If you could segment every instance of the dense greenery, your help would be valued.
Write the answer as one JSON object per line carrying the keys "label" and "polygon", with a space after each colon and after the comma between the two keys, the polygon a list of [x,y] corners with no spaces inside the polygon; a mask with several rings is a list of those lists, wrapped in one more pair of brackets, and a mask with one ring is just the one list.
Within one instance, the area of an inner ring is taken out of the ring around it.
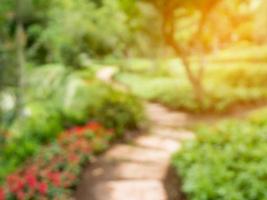
{"label": "dense greenery", "polygon": [[107,84],[95,79],[95,73],[98,67],[92,61],[111,57],[116,58],[125,56],[127,48],[133,41],[132,33],[139,25],[138,20],[130,22],[137,13],[135,5],[133,1],[118,0],[114,1],[60,0],[47,1],[41,0],[23,0],[11,1],[5,0],[1,2],[0,15],[0,23],[1,27],[0,34],[0,71],[0,166],[0,182],[10,173],[20,167],[30,158],[38,153],[43,146],[54,142],[64,129],[77,125],[84,125],[90,120],[100,123],[108,129],[113,130],[115,138],[122,135],[128,129],[137,128],[144,119],[142,105],[136,97],[127,92],[118,90]]}
{"label": "dense greenery", "polygon": [[[267,101],[267,56],[266,1],[260,0],[88,0],[2,0],[0,9],[0,182],[5,191],[0,188],[0,199],[22,199],[21,192],[26,192],[30,199],[54,199],[57,194],[61,194],[63,199],[68,198],[72,188],[77,183],[79,173],[88,156],[107,148],[111,139],[123,136],[126,130],[138,128],[144,121],[142,101],[158,102],[173,109],[188,111],[192,113],[214,112],[218,113],[227,112],[237,105],[257,104]],[[202,128],[196,141],[192,142],[182,153],[176,155],[174,161],[184,180],[184,190],[192,200],[217,199],[240,199],[255,200],[266,199],[264,178],[266,178],[263,155],[266,153],[264,132],[266,125],[264,114],[257,115],[242,124],[238,122],[225,122],[213,128]],[[107,83],[100,80],[97,74],[101,69],[112,65],[117,71],[113,80]],[[72,182],[58,187],[58,178],[60,170],[70,174]],[[29,177],[27,168],[36,167],[27,163],[36,161],[39,171],[30,171],[35,175]],[[13,192],[13,185],[6,182],[6,177],[12,173],[11,182],[22,187]],[[80,152],[78,161],[71,164],[75,151]],[[69,139],[78,144],[72,148]],[[37,178],[40,182],[31,189]],[[56,168],[49,172],[51,163]]]}
{"label": "dense greenery", "polygon": [[[19,165],[25,161],[25,159],[39,151],[40,145],[53,141],[64,128],[77,124],[84,124],[89,120],[93,120],[103,124],[106,127],[112,129],[117,136],[121,136],[126,129],[130,129],[137,128],[143,119],[142,107],[138,99],[130,94],[114,89],[110,86],[90,78],[93,74],[89,70],[72,73],[68,75],[61,66],[48,66],[33,70],[34,78],[29,81],[29,92],[27,97],[35,100],[30,102],[26,105],[24,110],[25,114],[21,117],[16,119],[9,127],[5,134],[1,138],[0,163],[1,161],[0,179]],[[46,74],[47,79],[41,80],[37,78],[38,74],[42,76]],[[34,88],[37,80],[39,87]]]}
{"label": "dense greenery", "polygon": [[205,125],[197,128],[197,135],[195,140],[185,143],[181,152],[177,153],[173,158],[173,163],[183,180],[183,190],[187,195],[190,200],[234,199],[239,200],[262,200],[267,198],[267,194],[265,189],[267,185],[265,178],[267,173],[266,168],[267,161],[265,156],[267,152],[266,143],[266,131],[267,126],[266,109],[252,114],[249,119],[243,122],[237,121],[229,121],[221,122],[213,127]]}
{"label": "dense greenery", "polygon": [[14,33],[14,26],[16,17],[20,17],[24,24],[26,37],[26,42],[25,51],[26,55],[31,62],[34,61],[39,63],[50,62],[63,62],[66,64],[81,65],[84,60],[99,56],[104,56],[112,53],[114,56],[122,54],[125,47],[128,41],[129,29],[127,23],[128,14],[122,8],[128,5],[122,1],[117,0],[112,2],[107,0],[99,1],[90,1],[80,0],[76,1],[68,0],[49,1],[39,0],[34,1],[30,0],[22,0],[23,6],[20,12],[16,9],[16,4],[5,0],[3,3],[4,7],[0,11],[2,23],[5,32],[1,33],[4,37],[2,38],[4,43],[0,45],[4,51],[7,50],[6,45],[9,44],[11,50],[15,48],[15,41],[12,37]]}
{"label": "dense greenery", "polygon": [[266,81],[267,71],[264,64],[261,63],[251,66],[251,62],[246,60],[235,62],[212,61],[213,57],[211,57],[211,61],[205,66],[203,85],[205,86],[206,90],[202,105],[198,104],[198,101],[193,94],[193,90],[184,72],[183,68],[179,67],[179,60],[168,60],[156,62],[142,61],[137,62],[133,61],[136,65],[128,64],[118,73],[117,80],[126,85],[132,90],[132,92],[144,99],[162,103],[167,106],[174,109],[183,109],[192,112],[210,111],[219,113],[227,111],[237,104],[244,104],[257,103],[266,100],[267,95],[266,90]]}

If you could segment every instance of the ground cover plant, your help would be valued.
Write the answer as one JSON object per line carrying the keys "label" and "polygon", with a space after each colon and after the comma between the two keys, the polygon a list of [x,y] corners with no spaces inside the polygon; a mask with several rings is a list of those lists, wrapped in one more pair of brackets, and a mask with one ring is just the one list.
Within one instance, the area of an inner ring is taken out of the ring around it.
{"label": "ground cover plant", "polygon": [[263,200],[267,198],[267,194],[265,189],[267,185],[266,178],[267,172],[266,167],[267,161],[265,156],[267,152],[266,143],[267,120],[266,115],[266,109],[252,114],[246,121],[228,121],[220,122],[213,127],[204,125],[196,129],[196,140],[185,143],[181,151],[173,156],[173,164],[181,177],[183,182],[182,188],[189,200],[235,199],[238,200]]}

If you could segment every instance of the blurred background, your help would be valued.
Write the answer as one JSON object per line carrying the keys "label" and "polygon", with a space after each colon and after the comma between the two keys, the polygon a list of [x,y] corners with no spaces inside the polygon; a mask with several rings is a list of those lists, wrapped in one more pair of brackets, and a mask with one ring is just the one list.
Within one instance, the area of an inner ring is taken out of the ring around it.
{"label": "blurred background", "polygon": [[[4,181],[5,177],[23,165],[25,160],[37,154],[42,147],[54,141],[60,132],[73,126],[86,124],[91,119],[114,131],[120,137],[126,129],[137,128],[144,118],[142,106],[143,102],[157,102],[171,109],[199,115],[210,114],[221,115],[229,113],[238,107],[242,110],[248,107],[267,105],[267,0],[261,0],[11,0],[0,0],[0,183]],[[203,182],[198,182],[203,176],[193,179],[195,184],[199,183],[199,187],[186,185],[185,190],[193,200],[212,199],[221,199],[214,194],[206,198],[197,195],[198,190],[209,191]],[[267,194],[262,188],[266,185],[266,181],[259,183],[256,179],[257,185],[251,193],[244,196],[246,200],[253,200],[267,199]],[[103,82],[97,77],[98,71],[109,68],[113,81],[125,89],[121,89]],[[244,137],[232,138],[225,136],[236,145]],[[261,111],[260,123],[263,127],[267,123]],[[265,142],[266,135],[260,137],[259,142]],[[259,150],[258,159],[267,148]],[[237,195],[228,199],[243,199]],[[179,168],[187,168],[186,165],[178,164]],[[258,140],[251,136],[251,142]],[[237,194],[243,194],[239,188]],[[195,147],[194,151],[201,152]],[[205,151],[214,152],[211,149]]]}

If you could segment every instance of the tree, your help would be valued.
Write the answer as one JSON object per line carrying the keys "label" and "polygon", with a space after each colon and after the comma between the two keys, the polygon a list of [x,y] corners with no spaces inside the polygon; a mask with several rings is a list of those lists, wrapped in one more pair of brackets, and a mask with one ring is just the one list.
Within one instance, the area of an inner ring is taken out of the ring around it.
{"label": "tree", "polygon": [[132,7],[134,0],[118,0],[114,1],[106,0],[54,0],[50,1],[44,0],[17,0],[13,1],[7,0],[2,0],[0,8],[0,71],[0,92],[8,88],[12,88],[12,92],[15,91],[16,100],[16,105],[14,111],[13,119],[20,115],[23,107],[27,102],[23,96],[27,85],[27,81],[25,77],[26,70],[32,66],[42,65],[48,63],[60,63],[74,68],[83,66],[83,60],[92,58],[102,58],[110,55],[116,57],[123,56],[125,50],[129,46],[131,39],[129,32],[131,28],[128,24],[128,18],[131,18],[136,10]]}
{"label": "tree", "polygon": [[0,17],[0,23],[1,27],[0,36],[1,40],[0,47],[1,54],[0,59],[1,72],[0,79],[0,95],[7,88],[14,88],[15,96],[15,106],[14,111],[11,117],[7,120],[10,124],[16,117],[21,116],[24,104],[25,104],[23,96],[25,87],[24,80],[26,64],[26,53],[28,42],[28,31],[32,24],[36,24],[40,16],[36,13],[36,9],[40,11],[40,5],[44,5],[45,0],[38,0],[34,1],[30,0],[18,0],[14,1],[4,0],[1,2]]}
{"label": "tree", "polygon": [[[160,0],[142,0],[154,6],[161,18],[161,34],[167,46],[172,49],[172,50],[176,56],[180,57],[187,76],[192,86],[196,99],[200,106],[203,106],[203,101],[206,91],[203,84],[203,80],[205,60],[205,55],[217,49],[223,48],[239,40],[248,39],[251,32],[247,33],[247,29],[244,30],[245,24],[250,23],[251,14],[247,9],[251,1],[252,0],[241,1],[243,0]],[[192,65],[191,57],[198,57],[198,68]],[[221,22],[216,24],[216,20]]]}
{"label": "tree", "polygon": [[117,57],[122,55],[130,39],[129,36],[129,29],[127,25],[127,17],[123,9],[129,9],[126,3],[120,4],[122,0],[111,1],[107,0],[96,1],[94,0],[59,0],[57,1],[53,1],[46,13],[47,17],[45,26],[42,26],[36,30],[36,26],[31,29],[33,33],[38,32],[34,43],[29,47],[28,54],[31,59],[41,63],[59,62],[72,67],[80,67],[82,64],[81,60],[84,58],[101,58],[112,55],[112,56]]}
{"label": "tree", "polygon": [[25,1],[21,0],[16,0],[15,16],[16,30],[15,40],[16,46],[16,58],[17,62],[16,79],[17,79],[16,86],[17,86],[16,93],[16,99],[15,116],[20,116],[23,108],[23,100],[24,80],[25,59],[25,50],[24,50],[26,42],[26,34],[24,28],[24,17],[25,19],[24,8],[25,4],[27,5]]}
{"label": "tree", "polygon": [[[178,0],[173,0],[169,1],[165,0],[159,0],[155,1],[145,0],[154,5],[160,15],[162,19],[161,33],[164,39],[166,45],[170,47],[174,52],[175,54],[181,58],[186,74],[192,85],[195,95],[197,102],[202,106],[203,102],[203,98],[205,93],[202,80],[204,71],[203,66],[204,62],[203,53],[207,48],[204,41],[204,31],[211,11],[217,4],[219,0],[186,1]],[[193,70],[190,61],[192,54],[196,54],[198,53],[200,57],[200,66],[197,70]]]}

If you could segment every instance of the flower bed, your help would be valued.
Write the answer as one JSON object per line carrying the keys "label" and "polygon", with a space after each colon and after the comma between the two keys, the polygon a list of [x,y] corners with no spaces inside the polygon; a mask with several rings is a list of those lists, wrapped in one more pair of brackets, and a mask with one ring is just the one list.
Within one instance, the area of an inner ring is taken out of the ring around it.
{"label": "flower bed", "polygon": [[[88,80],[72,75],[75,77],[69,77],[68,81],[63,83],[59,88],[49,92],[52,96],[48,98],[44,97],[26,97],[27,101],[23,110],[23,116],[17,118],[8,126],[6,126],[8,133],[0,135],[0,185],[6,177],[6,176],[24,164],[26,160],[39,152],[43,145],[47,144],[55,140],[62,131],[67,127],[79,124],[85,124],[89,119],[100,123],[107,128],[113,129],[117,136],[122,136],[125,130],[134,129],[138,128],[144,121],[143,108],[141,102],[131,94],[123,92],[101,82],[94,80]],[[35,86],[32,87],[36,89],[31,92],[34,94],[40,92]],[[4,116],[11,116],[12,112],[4,114]],[[32,102],[30,99],[40,99]],[[73,90],[70,95],[67,93]]]}
{"label": "flower bed", "polygon": [[39,154],[27,162],[23,167],[7,177],[3,186],[0,190],[0,200],[14,200],[35,199],[42,200],[49,199],[70,199],[73,189],[76,185],[82,168],[90,159],[93,154],[98,153],[107,148],[109,143],[113,136],[113,131],[106,129],[96,122],[90,122],[84,126],[75,127],[62,133],[56,141],[43,149]]}

